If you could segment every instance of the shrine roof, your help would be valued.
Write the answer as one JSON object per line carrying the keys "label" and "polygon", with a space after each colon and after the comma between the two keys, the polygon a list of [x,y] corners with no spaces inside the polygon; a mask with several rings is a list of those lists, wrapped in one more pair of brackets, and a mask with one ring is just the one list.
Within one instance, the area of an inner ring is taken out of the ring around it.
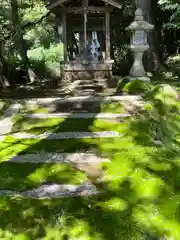
{"label": "shrine roof", "polygon": [[[66,3],[71,1],[69,0],[49,0],[49,9],[52,9],[58,6],[62,6],[61,5]],[[110,5],[117,8],[121,9],[122,7],[122,6],[118,0],[101,0],[101,1]]]}

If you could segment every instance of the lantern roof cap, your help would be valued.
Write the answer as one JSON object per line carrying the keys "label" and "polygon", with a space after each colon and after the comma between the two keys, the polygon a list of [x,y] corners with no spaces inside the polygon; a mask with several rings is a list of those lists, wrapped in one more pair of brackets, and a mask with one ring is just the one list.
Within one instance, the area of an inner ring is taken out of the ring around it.
{"label": "lantern roof cap", "polygon": [[134,22],[133,22],[125,29],[130,30],[143,30],[148,31],[153,29],[154,27],[153,25],[144,20],[143,13],[143,11],[139,8],[138,8],[135,13],[135,17]]}

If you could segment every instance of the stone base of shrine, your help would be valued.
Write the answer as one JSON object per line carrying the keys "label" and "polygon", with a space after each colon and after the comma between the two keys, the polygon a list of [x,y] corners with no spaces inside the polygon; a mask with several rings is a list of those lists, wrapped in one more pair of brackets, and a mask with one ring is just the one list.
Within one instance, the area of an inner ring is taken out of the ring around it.
{"label": "stone base of shrine", "polygon": [[72,82],[78,80],[90,80],[107,79],[107,83],[111,78],[112,74],[112,66],[113,62],[114,61],[110,60],[106,62],[101,62],[83,63],[79,63],[75,61],[73,62],[74,61],[64,64],[62,64],[61,67],[62,79],[67,82]]}
{"label": "stone base of shrine", "polygon": [[147,76],[139,77],[135,77],[129,76],[126,78],[129,79],[131,81],[135,80],[139,80],[145,82],[149,82],[152,80]]}

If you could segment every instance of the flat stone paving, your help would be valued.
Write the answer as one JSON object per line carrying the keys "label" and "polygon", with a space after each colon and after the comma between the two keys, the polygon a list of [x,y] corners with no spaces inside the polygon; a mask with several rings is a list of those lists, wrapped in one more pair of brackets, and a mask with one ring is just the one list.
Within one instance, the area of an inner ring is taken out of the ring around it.
{"label": "flat stone paving", "polygon": [[3,116],[3,118],[11,117],[12,115],[18,113],[18,112],[20,109],[22,105],[19,103],[14,103],[8,107]]}
{"label": "flat stone paving", "polygon": [[76,139],[93,138],[113,138],[120,137],[120,135],[118,132],[110,131],[104,131],[102,132],[65,132],[55,133],[47,132],[40,134],[37,135],[24,132],[20,132],[12,134],[10,135],[13,137],[19,139]]}
{"label": "flat stone paving", "polygon": [[23,116],[27,118],[38,119],[56,118],[64,118],[81,119],[87,119],[91,118],[100,119],[114,119],[127,118],[131,116],[131,114],[121,114],[103,113],[38,113],[36,114],[22,114]]}
{"label": "flat stone paving", "polygon": [[[95,186],[89,184],[73,185],[46,184],[44,184],[36,188],[21,192],[10,190],[4,189],[0,190],[0,196],[5,196],[22,197],[34,199],[40,199],[47,198],[51,199],[56,198],[60,198],[78,196],[86,196],[95,194],[99,193]],[[113,97],[75,97],[66,99],[64,98],[35,99],[18,101],[13,101],[14,103],[8,109],[4,115],[4,120],[0,121],[0,129],[1,139],[3,138],[2,134],[5,133],[6,134],[11,133],[12,128],[13,124],[10,119],[12,115],[17,113],[24,104],[50,104],[54,102],[61,103],[72,102],[93,102],[98,101],[103,102],[128,100],[133,101],[139,101],[139,98],[135,96],[115,96]],[[75,161],[84,162],[89,161],[93,162],[108,161],[107,159],[99,158],[93,154],[77,153],[71,154],[67,153],[63,154],[57,153],[39,153],[35,154],[30,154],[22,156],[17,156],[11,159],[10,162],[22,163],[28,162],[35,163],[39,162],[50,163],[54,162],[54,163]],[[21,139],[29,138],[40,139],[70,139],[74,138],[78,139],[87,138],[111,138],[120,137],[120,134],[118,132],[110,131],[104,131],[102,132],[70,132],[52,133],[48,132],[41,134],[37,135],[24,132],[20,132],[12,134],[11,135],[16,138]],[[106,118],[123,117],[117,114],[113,115],[108,114],[100,115],[96,114],[97,118],[101,118],[102,117]],[[73,118],[89,118],[93,114],[88,113],[90,115],[74,115]],[[44,118],[48,118],[54,115],[44,115]],[[60,113],[55,116],[65,116]],[[38,118],[41,116],[36,114],[35,117]],[[70,116],[66,115],[68,117]]]}
{"label": "flat stone paving", "polygon": [[21,100],[21,99],[15,101],[16,103],[29,104],[50,104],[55,102],[60,103],[86,102],[102,102],[119,101],[141,101],[141,97],[139,96],[128,95],[126,96],[116,96],[98,97],[90,97],[84,96],[74,97],[70,97],[64,98],[58,97],[52,98],[54,97],[46,98],[37,98],[25,99]]}
{"label": "flat stone paving", "polygon": [[36,152],[38,153],[31,154],[27,154],[13,157],[7,162],[20,163],[92,163],[105,162],[109,162],[110,160],[106,158],[103,158],[99,157],[92,153],[59,153],[41,152]]}
{"label": "flat stone paving", "polygon": [[11,132],[13,125],[12,119],[11,118],[13,114],[17,114],[19,111],[21,107],[21,104],[17,103],[15,103],[13,104],[7,108],[7,109],[4,113],[2,119],[1,121],[0,119],[0,140],[3,140],[5,136]]}
{"label": "flat stone paving", "polygon": [[0,190],[0,196],[20,197],[28,198],[33,199],[51,199],[68,197],[81,196],[85,196],[97,194],[99,193],[94,185],[87,184],[75,185],[65,184],[61,185],[57,184],[44,184],[46,185],[42,185],[37,188],[21,192],[19,192],[11,190]]}

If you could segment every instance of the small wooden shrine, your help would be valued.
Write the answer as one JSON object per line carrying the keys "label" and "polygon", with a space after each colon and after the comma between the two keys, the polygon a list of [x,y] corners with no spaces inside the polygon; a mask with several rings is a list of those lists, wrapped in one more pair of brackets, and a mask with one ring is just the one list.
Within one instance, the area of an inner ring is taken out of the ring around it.
{"label": "small wooden shrine", "polygon": [[59,22],[58,28],[58,32],[63,43],[64,55],[64,60],[61,64],[61,68],[63,73],[64,73],[63,78],[67,78],[82,79],[82,75],[86,73],[90,79],[98,78],[98,76],[103,77],[110,78],[112,69],[113,59],[111,59],[110,19],[110,14],[113,10],[113,8],[121,8],[121,4],[116,0],[51,0],[49,5],[49,9],[56,15]]}

